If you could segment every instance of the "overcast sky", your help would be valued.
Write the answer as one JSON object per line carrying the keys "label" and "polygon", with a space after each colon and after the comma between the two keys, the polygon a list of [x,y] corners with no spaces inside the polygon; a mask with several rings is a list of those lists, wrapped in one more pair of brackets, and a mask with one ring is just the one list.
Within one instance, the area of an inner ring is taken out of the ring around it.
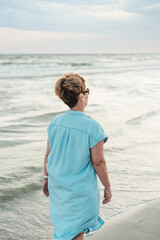
{"label": "overcast sky", "polygon": [[0,0],[0,53],[160,53],[160,1],[156,0],[85,0],[80,1],[76,0],[55,0]]}

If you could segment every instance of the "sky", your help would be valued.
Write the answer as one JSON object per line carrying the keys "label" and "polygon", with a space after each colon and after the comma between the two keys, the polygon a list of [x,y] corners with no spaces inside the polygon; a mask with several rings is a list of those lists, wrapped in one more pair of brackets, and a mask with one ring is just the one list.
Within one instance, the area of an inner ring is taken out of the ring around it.
{"label": "sky", "polygon": [[21,53],[160,53],[160,1],[156,0],[80,0],[65,0],[15,0],[0,0],[0,54]]}

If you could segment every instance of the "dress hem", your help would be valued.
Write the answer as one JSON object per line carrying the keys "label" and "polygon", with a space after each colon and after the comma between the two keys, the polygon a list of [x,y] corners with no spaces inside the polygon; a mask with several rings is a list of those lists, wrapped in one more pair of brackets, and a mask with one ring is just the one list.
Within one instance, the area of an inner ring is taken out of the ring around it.
{"label": "dress hem", "polygon": [[86,231],[84,235],[84,237],[91,234],[91,232],[94,232],[98,230],[104,225],[105,221],[99,216],[98,216],[96,224],[94,225],[89,224],[89,226],[87,223],[80,227],[76,229],[71,233],[66,236],[67,237],[57,238],[53,235],[53,240],[71,240],[77,235],[81,232],[82,232]]}

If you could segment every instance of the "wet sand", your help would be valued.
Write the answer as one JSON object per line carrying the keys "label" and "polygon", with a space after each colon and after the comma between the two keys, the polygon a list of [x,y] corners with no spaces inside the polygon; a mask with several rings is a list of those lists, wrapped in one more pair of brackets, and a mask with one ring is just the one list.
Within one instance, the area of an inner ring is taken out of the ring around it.
{"label": "wet sand", "polygon": [[111,219],[105,221],[105,223],[103,227],[92,234],[85,237],[86,240],[133,240],[131,239],[138,240],[159,240],[160,238],[160,199],[156,200],[155,200],[140,204],[138,206],[134,206],[130,207],[124,212],[118,215],[111,217]]}

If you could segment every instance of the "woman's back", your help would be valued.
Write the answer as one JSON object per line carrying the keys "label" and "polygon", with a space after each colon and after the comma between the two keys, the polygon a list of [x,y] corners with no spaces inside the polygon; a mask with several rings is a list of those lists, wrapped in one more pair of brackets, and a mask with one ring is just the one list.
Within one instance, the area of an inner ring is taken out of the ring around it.
{"label": "woman's back", "polygon": [[50,148],[50,153],[48,157],[47,170],[49,178],[48,181],[49,194],[51,199],[50,204],[50,214],[55,230],[54,235],[54,239],[59,239],[57,238],[68,240],[73,238],[77,234],[85,229],[91,231],[88,226],[95,228],[91,230],[98,230],[103,225],[104,221],[99,216],[99,190],[97,180],[97,176],[93,166],[90,151],[90,149],[100,141],[103,140],[106,142],[108,138],[104,132],[100,124],[95,120],[81,111],[67,110],[65,113],[58,115],[52,119],[47,129]]}

